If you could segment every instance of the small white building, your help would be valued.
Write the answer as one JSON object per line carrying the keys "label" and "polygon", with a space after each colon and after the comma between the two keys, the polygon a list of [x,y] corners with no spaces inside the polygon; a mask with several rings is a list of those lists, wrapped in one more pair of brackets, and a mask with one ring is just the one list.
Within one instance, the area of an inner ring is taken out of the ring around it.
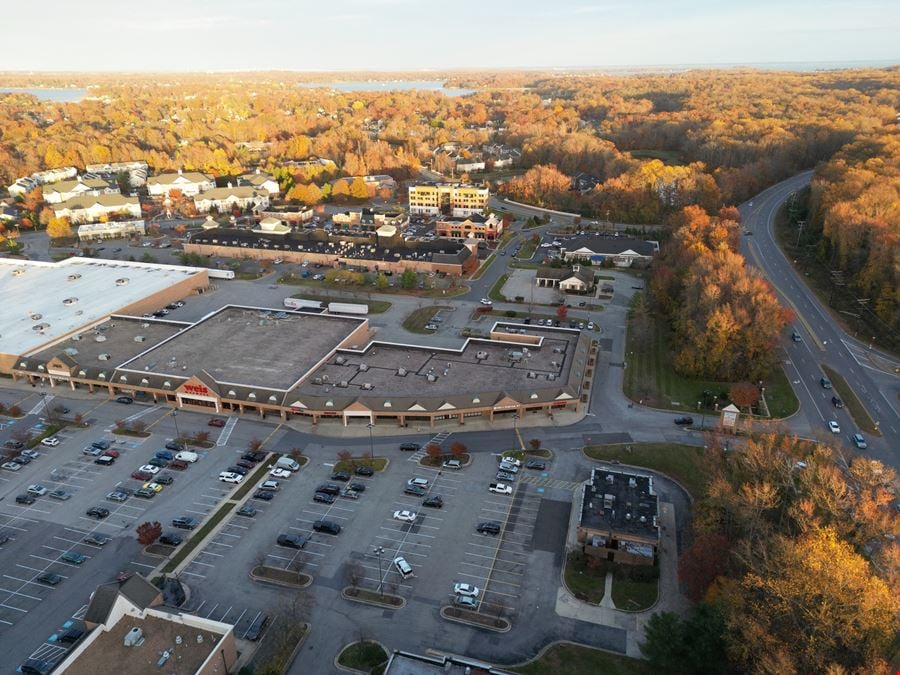
{"label": "small white building", "polygon": [[198,172],[184,172],[179,169],[177,173],[170,173],[149,177],[147,181],[148,195],[153,196],[168,196],[172,190],[180,191],[184,196],[194,196],[198,194],[215,188],[215,181],[211,176]]}
{"label": "small white building", "polygon": [[75,167],[61,167],[32,174],[32,178],[42,185],[75,178],[78,172]]}
{"label": "small white building", "polygon": [[102,179],[81,177],[73,180],[60,181],[43,187],[43,198],[49,204],[58,204],[75,197],[83,195],[98,196],[104,194],[119,193],[119,188]]}
{"label": "small white building", "polygon": [[141,218],[141,207],[138,197],[127,197],[115,193],[96,196],[84,195],[74,197],[64,202],[51,207],[56,217],[61,218],[66,217],[72,224],[99,222],[103,216],[108,218],[117,217],[128,219]]}
{"label": "small white building", "polygon": [[220,213],[230,211],[236,206],[242,210],[249,208],[263,209],[269,205],[269,193],[249,186],[234,186],[230,184],[226,187],[207,190],[194,197],[194,203],[198,212],[205,213],[215,208]]}
{"label": "small white building", "polygon": [[135,220],[113,221],[88,223],[80,224],[77,229],[77,236],[80,241],[95,241],[109,239],[126,238],[133,235],[138,235],[143,236],[145,233],[145,222],[142,218]]}

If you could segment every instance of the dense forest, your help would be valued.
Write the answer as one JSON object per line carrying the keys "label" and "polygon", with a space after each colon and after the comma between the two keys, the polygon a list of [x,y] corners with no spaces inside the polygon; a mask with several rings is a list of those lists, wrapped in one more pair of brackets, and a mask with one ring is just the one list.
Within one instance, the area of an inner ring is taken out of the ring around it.
{"label": "dense forest", "polygon": [[[498,187],[513,197],[600,218],[635,223],[677,222],[684,207],[696,205],[715,215],[723,205],[738,203],[801,169],[820,166],[814,183],[810,227],[822,233],[820,257],[845,272],[848,283],[871,300],[870,306],[889,327],[900,327],[897,278],[900,255],[897,112],[900,107],[900,68],[806,73],[702,70],[668,74],[652,73],[634,75],[517,73],[435,73],[449,85],[476,88],[475,94],[458,98],[427,91],[353,92],[299,88],[300,82],[326,82],[335,74],[303,75],[285,72],[209,75],[2,75],[0,81],[10,86],[89,86],[87,99],[77,103],[41,102],[24,93],[0,95],[0,181],[4,184],[43,168],[144,158],[155,172],[180,168],[206,171],[223,178],[260,165],[275,171],[290,197],[310,203],[332,198],[333,178],[383,172],[403,180],[434,161],[433,148],[449,140],[476,147],[492,142],[522,149],[521,174]],[[286,170],[281,163],[313,156],[329,158],[335,165]],[[579,172],[591,176],[587,188],[573,191],[571,177]],[[391,79],[401,75],[361,73],[343,79]]]}

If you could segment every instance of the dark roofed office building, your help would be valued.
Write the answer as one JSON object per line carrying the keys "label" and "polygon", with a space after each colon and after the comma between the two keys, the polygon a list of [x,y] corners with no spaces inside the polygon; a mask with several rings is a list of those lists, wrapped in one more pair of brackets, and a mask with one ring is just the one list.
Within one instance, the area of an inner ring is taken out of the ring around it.
{"label": "dark roofed office building", "polygon": [[642,475],[596,468],[592,470],[590,481],[584,485],[577,535],[577,539],[585,554],[600,557],[613,562],[638,565],[653,565],[659,547],[658,498],[654,491],[651,477]]}
{"label": "dark roofed office building", "polygon": [[617,267],[626,267],[646,265],[659,253],[659,242],[597,234],[585,234],[566,239],[561,248],[560,255],[565,261],[579,260],[600,263],[610,259]]}

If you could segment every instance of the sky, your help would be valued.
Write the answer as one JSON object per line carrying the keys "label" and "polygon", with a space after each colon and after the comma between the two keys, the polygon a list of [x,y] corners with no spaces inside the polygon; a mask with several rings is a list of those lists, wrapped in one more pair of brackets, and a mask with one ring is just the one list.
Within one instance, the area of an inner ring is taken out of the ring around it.
{"label": "sky", "polygon": [[3,38],[0,42],[0,70],[54,71],[408,70],[486,68],[552,68],[696,64],[876,61],[900,62],[900,3],[896,0],[458,0],[210,0],[45,0],[15,3],[15,10],[5,12]]}

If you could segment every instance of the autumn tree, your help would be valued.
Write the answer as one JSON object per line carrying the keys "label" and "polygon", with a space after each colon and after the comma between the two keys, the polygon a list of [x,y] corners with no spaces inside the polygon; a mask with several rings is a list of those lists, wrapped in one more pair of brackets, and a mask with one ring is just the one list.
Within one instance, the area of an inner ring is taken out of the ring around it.
{"label": "autumn tree", "polygon": [[428,443],[425,448],[425,451],[428,456],[433,459],[437,459],[443,455],[443,450],[441,446],[436,443]]}
{"label": "autumn tree", "polygon": [[723,534],[716,532],[702,532],[697,535],[689,548],[679,557],[678,564],[679,580],[685,589],[685,593],[689,599],[695,602],[701,601],[712,584],[727,572],[730,552],[730,542]]}
{"label": "autumn tree", "polygon": [[70,224],[69,219],[64,217],[58,217],[52,216],[47,223],[47,233],[49,237],[53,239],[66,238],[71,238],[73,233]]}
{"label": "autumn tree", "polygon": [[504,191],[517,200],[541,206],[556,205],[562,195],[568,191],[571,183],[570,178],[552,165],[535,165],[523,175],[512,178],[504,186]]}
{"label": "autumn tree", "polygon": [[749,382],[738,382],[731,385],[729,389],[729,396],[732,402],[739,407],[748,409],[757,404],[760,398],[760,391],[757,386]]}
{"label": "autumn tree", "polygon": [[415,288],[417,280],[417,275],[415,271],[411,269],[405,269],[400,278],[400,284],[403,289],[409,290]]}
{"label": "autumn tree", "polygon": [[559,320],[562,321],[566,320],[568,315],[568,307],[564,304],[560,304],[557,308],[555,312],[556,315]]}
{"label": "autumn tree", "polygon": [[366,200],[370,198],[369,189],[362,177],[357,176],[352,181],[349,188],[349,196],[358,200]]}
{"label": "autumn tree", "polygon": [[453,457],[459,458],[465,455],[469,451],[466,445],[459,441],[455,441],[451,443],[450,450]]}
{"label": "autumn tree", "polygon": [[137,538],[138,542],[143,546],[147,546],[156,542],[162,533],[162,526],[158,521],[150,522],[148,521],[141,524],[136,528]]}

